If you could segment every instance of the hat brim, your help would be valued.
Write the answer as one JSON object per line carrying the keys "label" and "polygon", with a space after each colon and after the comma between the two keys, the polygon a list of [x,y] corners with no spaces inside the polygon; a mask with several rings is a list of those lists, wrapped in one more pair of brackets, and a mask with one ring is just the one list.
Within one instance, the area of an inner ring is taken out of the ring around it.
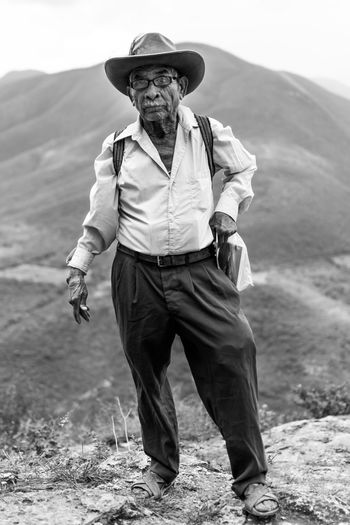
{"label": "hat brim", "polygon": [[182,50],[164,53],[135,55],[117,58],[112,58],[106,61],[105,66],[105,71],[108,78],[115,88],[125,95],[128,94],[127,89],[129,82],[129,76],[132,70],[139,67],[151,65],[161,65],[174,67],[180,74],[188,77],[188,86],[187,93],[190,93],[198,87],[204,77],[205,69],[205,65],[203,57],[197,52],[189,50]]}

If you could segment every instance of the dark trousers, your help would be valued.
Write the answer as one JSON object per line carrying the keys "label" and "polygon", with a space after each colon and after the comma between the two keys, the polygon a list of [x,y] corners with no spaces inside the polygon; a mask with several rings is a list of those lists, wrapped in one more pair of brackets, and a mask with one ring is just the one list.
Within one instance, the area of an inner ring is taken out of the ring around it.
{"label": "dark trousers", "polygon": [[177,476],[179,467],[179,451],[177,421],[173,399],[167,376],[167,368],[170,362],[171,348],[176,333],[180,336],[199,394],[209,414],[219,429],[225,441],[234,480],[232,488],[240,497],[249,483],[264,482],[267,468],[259,426],[257,396],[256,351],[251,329],[240,307],[239,295],[234,285],[222,271],[217,268],[214,258],[187,265],[161,269],[155,265],[139,261],[129,255],[117,251],[112,270],[112,296],[124,350],[131,369],[137,391],[139,416],[141,425],[144,451],[151,459],[151,469],[169,482]]}

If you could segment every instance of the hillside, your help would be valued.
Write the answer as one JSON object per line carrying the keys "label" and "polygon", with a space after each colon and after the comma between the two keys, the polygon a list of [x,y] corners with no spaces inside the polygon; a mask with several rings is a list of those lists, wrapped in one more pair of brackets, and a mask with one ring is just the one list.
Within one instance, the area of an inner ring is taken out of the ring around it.
{"label": "hillside", "polygon": [[[254,184],[256,196],[249,212],[240,219],[239,227],[248,245],[253,268],[259,271],[256,287],[242,296],[242,303],[254,330],[258,348],[261,399],[277,411],[294,411],[292,388],[300,382],[306,384],[347,381],[350,362],[349,346],[350,292],[349,265],[338,263],[350,250],[350,238],[348,233],[350,185],[350,102],[297,75],[269,70],[244,61],[224,51],[205,45],[188,43],[181,46],[199,50],[204,55],[207,66],[206,78],[201,87],[184,101],[198,113],[210,115],[230,125],[249,150],[256,153],[259,167]],[[83,418],[92,406],[98,412],[100,400],[107,403],[117,395],[128,399],[133,393],[129,371],[122,351],[109,295],[108,282],[114,247],[95,261],[89,284],[92,321],[89,326],[76,327],[66,297],[64,259],[80,234],[82,220],[87,210],[89,189],[94,180],[93,162],[106,135],[134,120],[136,115],[128,99],[116,91],[106,79],[102,64],[88,68],[26,77],[9,83],[0,82],[0,287],[5,312],[0,319],[1,336],[0,347],[0,385],[9,397],[10,406],[22,406],[23,411],[42,408],[56,414],[82,404]],[[170,375],[180,398],[193,394],[194,386],[177,340]],[[216,194],[221,184],[218,177],[214,182]]]}
{"label": "hillside", "polygon": [[28,69],[30,70],[18,70],[10,71],[1,77],[0,78],[0,83],[4,84],[5,83],[21,81],[21,80],[45,74],[44,72],[37,70],[32,70]]}
{"label": "hillside", "polygon": [[[234,132],[257,157],[259,170],[255,178],[256,199],[249,213],[240,221],[254,260],[277,262],[344,252],[350,248],[347,226],[350,179],[349,173],[350,103],[303,78],[283,72],[276,72],[248,63],[214,47],[188,43],[181,46],[199,50],[206,58],[207,72],[205,80],[198,90],[184,101],[197,112],[211,115],[232,126]],[[93,182],[92,160],[98,154],[102,140],[112,130],[121,128],[134,119],[135,114],[127,98],[119,94],[108,82],[101,64],[90,68],[28,78],[10,85],[0,85],[0,215],[2,225],[15,223],[29,225],[36,231],[40,228],[44,237],[26,247],[27,252],[43,255],[52,251],[46,237],[55,236],[57,250],[56,265],[63,259],[59,250],[68,250],[79,233],[81,221],[86,212],[89,188]]]}
{"label": "hillside", "polygon": [[317,77],[312,79],[313,81],[329,91],[345,98],[350,99],[350,86],[348,85],[330,78]]}

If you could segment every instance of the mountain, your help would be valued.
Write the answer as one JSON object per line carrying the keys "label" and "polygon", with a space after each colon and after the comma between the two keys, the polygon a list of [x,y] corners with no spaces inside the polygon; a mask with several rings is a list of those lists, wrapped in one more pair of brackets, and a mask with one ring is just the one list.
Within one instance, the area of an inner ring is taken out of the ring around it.
{"label": "mountain", "polygon": [[[256,198],[249,213],[242,217],[240,225],[255,260],[279,262],[344,252],[350,249],[348,230],[350,185],[348,169],[350,158],[350,102],[327,91],[309,80],[290,73],[273,71],[247,62],[217,48],[201,44],[185,43],[180,47],[195,49],[205,56],[207,72],[205,80],[196,92],[184,99],[196,112],[211,115],[229,125],[250,151],[257,155],[259,169],[254,180]],[[136,117],[128,99],[116,91],[106,78],[101,64],[89,68],[32,76],[10,84],[0,83],[0,176],[1,185],[0,214],[3,227],[6,223],[24,224],[36,231],[46,229],[45,238],[55,236],[57,250],[67,250],[79,234],[80,225],[88,205],[88,191],[93,182],[93,159],[98,154],[104,137],[112,131],[123,127]],[[53,250],[39,234],[40,242],[24,246],[33,255],[46,255]],[[215,186],[217,192],[220,185],[219,176]]]}
{"label": "mountain", "polygon": [[3,83],[12,82],[29,78],[39,75],[41,75],[45,74],[44,72],[37,70],[21,70],[17,71],[11,71],[5,74],[4,76],[0,77],[0,82]]}
{"label": "mountain", "polygon": [[329,78],[314,78],[313,81],[323,87],[329,91],[345,98],[350,99],[350,86]]}
{"label": "mountain", "polygon": [[[217,48],[201,44],[183,43],[180,47],[198,50],[206,59],[206,75],[204,83],[184,100],[196,113],[210,115],[229,125],[247,148],[257,156],[258,168],[253,184],[256,196],[249,211],[239,219],[239,228],[247,243],[253,268],[261,271],[256,287],[243,295],[242,302],[257,340],[261,399],[277,410],[293,409],[292,392],[295,384],[347,380],[350,361],[349,352],[350,286],[347,270],[333,263],[333,255],[341,262],[350,250],[349,224],[350,220],[350,101],[336,95],[307,79],[290,73],[273,71],[247,62]],[[1,298],[5,307],[0,318],[0,391],[15,384],[25,401],[13,394],[6,407],[25,407],[32,396],[35,409],[46,403],[51,414],[81,398],[87,404],[106,395],[112,404],[116,394],[128,400],[134,392],[115,323],[107,282],[114,249],[95,259],[88,283],[92,322],[79,328],[74,324],[66,296],[64,260],[80,235],[82,221],[88,209],[89,190],[94,181],[93,162],[106,135],[125,126],[137,116],[128,98],[118,93],[107,79],[100,63],[89,68],[26,77],[13,82],[0,82],[0,271],[6,268],[10,273],[0,275]],[[185,396],[195,389],[180,344],[176,339],[170,378]],[[213,182],[216,196],[220,190],[221,179],[219,174]],[[12,270],[23,276],[34,275],[17,282],[11,275]],[[49,280],[55,268],[60,287]],[[41,282],[34,274],[41,268],[44,275]]]}

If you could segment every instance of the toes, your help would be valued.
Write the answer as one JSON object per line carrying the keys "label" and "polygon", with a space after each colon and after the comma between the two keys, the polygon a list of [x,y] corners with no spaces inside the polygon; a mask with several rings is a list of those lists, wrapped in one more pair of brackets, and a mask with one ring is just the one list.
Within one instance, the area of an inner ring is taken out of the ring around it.
{"label": "toes", "polygon": [[135,488],[133,489],[132,490],[132,494],[138,499],[146,499],[150,497],[148,492],[147,491],[140,488]]}
{"label": "toes", "polygon": [[271,500],[266,500],[268,501],[263,501],[256,504],[255,507],[259,512],[270,512],[277,509],[278,507],[277,503]]}

